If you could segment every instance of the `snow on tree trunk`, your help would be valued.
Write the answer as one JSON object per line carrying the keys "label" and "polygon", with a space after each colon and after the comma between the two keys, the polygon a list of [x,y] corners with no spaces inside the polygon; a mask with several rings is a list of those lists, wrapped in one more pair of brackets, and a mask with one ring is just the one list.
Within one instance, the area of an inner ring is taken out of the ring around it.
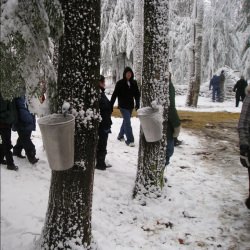
{"label": "snow on tree trunk", "polygon": [[142,194],[146,196],[155,197],[159,195],[164,184],[163,179],[163,174],[165,166],[166,146],[167,113],[168,103],[168,83],[165,78],[168,70],[168,20],[169,2],[165,0],[145,0],[144,9],[144,41],[143,64],[143,71],[141,91],[142,93],[142,106],[149,106],[153,100],[157,100],[157,102],[163,106],[163,137],[161,141],[148,143],[145,139],[144,135],[140,132],[140,141],[138,157],[138,167],[136,181],[133,194],[134,197]]}
{"label": "snow on tree trunk", "polygon": [[190,50],[190,76],[189,89],[187,99],[187,106],[190,106],[197,107],[199,93],[200,89],[201,77],[201,60],[202,44],[203,22],[203,11],[204,13],[203,4],[203,0],[196,0],[194,6],[194,13],[193,11],[194,20],[192,32],[193,41],[192,42]]}
{"label": "snow on tree trunk", "polygon": [[97,86],[99,77],[100,67],[99,61],[100,59],[100,1],[96,0],[88,1],[61,1],[64,16],[64,34],[59,45],[58,89],[58,105],[60,108],[65,100],[70,103],[73,111],[76,115],[75,138],[75,163],[72,169],[64,171],[52,171],[51,183],[48,207],[45,224],[39,244],[42,249],[92,249],[91,244],[91,217],[95,156],[97,140],[97,129],[99,120],[98,105],[98,95]]}
{"label": "snow on tree trunk", "polygon": [[142,81],[142,72],[143,52],[143,10],[144,0],[135,0],[134,7],[134,36],[135,42],[134,40],[133,59],[133,66],[135,78],[137,81],[139,86],[141,85]]}

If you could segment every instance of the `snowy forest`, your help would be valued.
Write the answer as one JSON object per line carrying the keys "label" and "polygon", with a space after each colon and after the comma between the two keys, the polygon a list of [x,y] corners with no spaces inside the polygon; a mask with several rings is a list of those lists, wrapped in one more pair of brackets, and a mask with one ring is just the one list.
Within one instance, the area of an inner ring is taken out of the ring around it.
{"label": "snowy forest", "polygon": [[[249,60],[249,0],[241,0],[229,1],[204,0],[202,8],[204,8],[203,15],[203,25],[202,34],[203,40],[201,54],[201,76],[202,82],[209,80],[218,69],[222,67],[227,66],[243,75],[248,79],[250,78]],[[135,43],[136,30],[134,6],[137,1],[116,1],[102,0],[102,7],[101,45],[102,57],[102,73],[112,75],[114,84],[121,76],[121,72],[125,65],[133,65],[133,50]],[[173,59],[170,65],[176,84],[186,84],[189,80],[189,55],[192,45],[192,26],[195,21],[193,14],[194,0],[169,0],[169,58]]]}
{"label": "snowy forest", "polygon": [[[75,0],[1,0],[0,53],[0,155],[1,177],[1,250],[123,250],[232,249],[249,250],[250,240],[249,214],[250,202],[250,137],[249,133],[250,63],[250,0]],[[124,82],[129,91],[134,91],[129,108],[125,107],[121,97],[125,92],[119,85]],[[211,91],[212,79],[220,79],[224,78],[220,93]],[[237,84],[244,79],[244,93],[237,97]],[[102,169],[97,163],[101,160],[105,164]]]}

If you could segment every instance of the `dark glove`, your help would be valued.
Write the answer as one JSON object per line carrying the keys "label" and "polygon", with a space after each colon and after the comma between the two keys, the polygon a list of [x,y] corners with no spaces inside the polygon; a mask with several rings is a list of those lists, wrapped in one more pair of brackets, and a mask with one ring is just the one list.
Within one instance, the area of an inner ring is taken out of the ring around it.
{"label": "dark glove", "polygon": [[240,145],[240,161],[243,166],[247,168],[250,168],[250,150],[248,145]]}

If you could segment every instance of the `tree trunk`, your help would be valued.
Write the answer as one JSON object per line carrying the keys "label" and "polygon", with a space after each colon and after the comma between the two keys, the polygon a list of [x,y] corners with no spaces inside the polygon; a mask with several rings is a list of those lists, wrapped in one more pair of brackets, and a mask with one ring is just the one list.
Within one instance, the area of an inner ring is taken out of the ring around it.
{"label": "tree trunk", "polygon": [[62,7],[64,14],[64,34],[60,42],[59,47],[58,86],[58,106],[61,107],[64,101],[69,102],[73,111],[76,115],[75,138],[75,162],[73,168],[65,171],[52,171],[51,183],[48,207],[45,224],[39,244],[42,249],[76,249],[78,247],[84,247],[91,250],[91,217],[95,156],[97,140],[97,131],[99,119],[98,108],[98,94],[97,87],[100,70],[100,5],[100,1],[96,0],[88,1],[67,1],[61,0]]}
{"label": "tree trunk", "polygon": [[187,99],[187,106],[190,106],[197,107],[199,92],[200,92],[201,74],[201,55],[202,49],[203,17],[203,11],[204,13],[203,4],[203,0],[196,0],[194,4],[194,13],[193,11],[194,18],[193,31],[192,29],[193,35],[193,39],[191,47],[190,64],[190,78],[189,89]]}
{"label": "tree trunk", "polygon": [[143,59],[143,14],[144,16],[143,10],[144,0],[135,0],[134,7],[134,22],[135,26],[134,31],[135,42],[133,52],[133,68],[136,81],[137,79],[138,86],[140,86],[142,82],[142,71],[143,65],[142,67]]}
{"label": "tree trunk", "polygon": [[155,197],[159,195],[164,184],[163,177],[164,167],[165,169],[166,145],[167,113],[169,88],[168,83],[166,80],[166,73],[168,70],[168,52],[169,48],[168,33],[169,28],[168,25],[168,1],[162,0],[145,0],[144,11],[144,41],[143,64],[143,73],[141,90],[142,94],[142,106],[149,106],[154,99],[161,105],[163,106],[163,139],[157,142],[146,142],[144,135],[140,133],[140,141],[138,159],[138,167],[136,181],[133,194],[134,197],[141,194],[152,197]]}

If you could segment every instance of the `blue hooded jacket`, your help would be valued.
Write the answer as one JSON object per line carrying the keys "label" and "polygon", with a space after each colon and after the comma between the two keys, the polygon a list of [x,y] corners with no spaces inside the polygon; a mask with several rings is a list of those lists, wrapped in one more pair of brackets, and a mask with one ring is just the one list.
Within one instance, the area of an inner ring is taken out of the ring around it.
{"label": "blue hooded jacket", "polygon": [[16,107],[17,111],[18,118],[16,123],[13,126],[13,130],[16,131],[22,130],[25,131],[34,131],[36,128],[35,116],[29,112],[31,111],[28,110],[28,106],[27,106],[25,97],[24,96],[22,97],[15,98]]}

